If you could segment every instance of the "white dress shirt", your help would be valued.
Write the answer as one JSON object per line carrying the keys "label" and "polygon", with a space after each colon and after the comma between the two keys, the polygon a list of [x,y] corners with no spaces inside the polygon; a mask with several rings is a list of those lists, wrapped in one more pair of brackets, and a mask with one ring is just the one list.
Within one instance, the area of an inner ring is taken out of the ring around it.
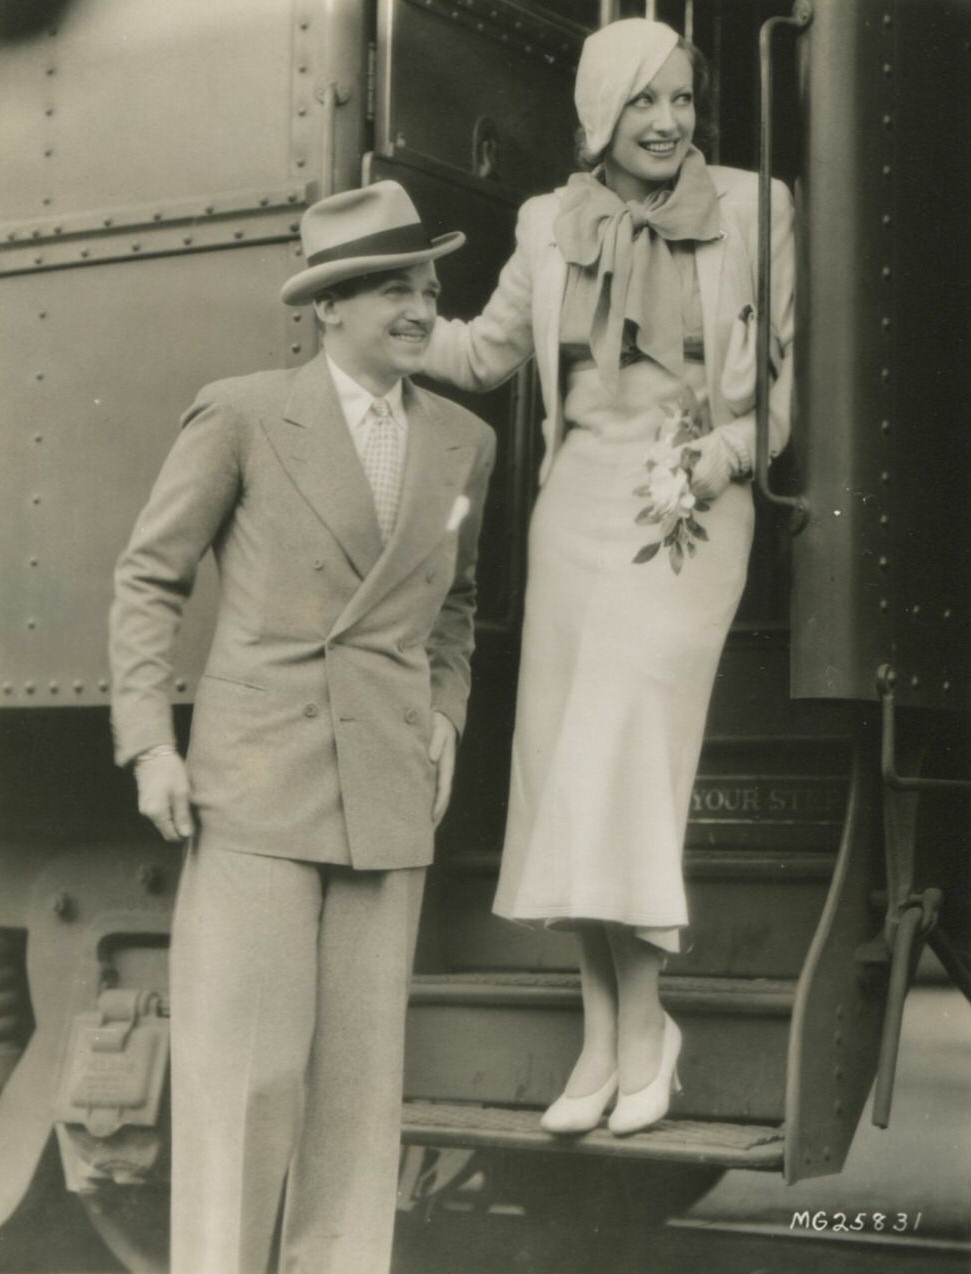
{"label": "white dress shirt", "polygon": [[[376,397],[360,385],[325,354],[326,359],[342,410],[359,457],[363,456],[370,434],[375,425],[373,417],[369,414],[370,408]],[[381,396],[388,405],[395,425],[400,432],[403,455],[408,433],[407,417],[403,404],[402,382],[399,378],[388,393]]]}

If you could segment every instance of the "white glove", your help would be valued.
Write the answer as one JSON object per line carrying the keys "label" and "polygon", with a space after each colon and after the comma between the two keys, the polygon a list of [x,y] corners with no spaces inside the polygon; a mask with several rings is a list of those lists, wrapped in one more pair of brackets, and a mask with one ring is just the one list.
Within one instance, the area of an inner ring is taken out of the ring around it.
{"label": "white glove", "polygon": [[688,444],[688,449],[699,454],[692,467],[690,484],[693,494],[699,499],[709,502],[715,500],[741,472],[738,456],[722,432],[717,428],[696,442]]}

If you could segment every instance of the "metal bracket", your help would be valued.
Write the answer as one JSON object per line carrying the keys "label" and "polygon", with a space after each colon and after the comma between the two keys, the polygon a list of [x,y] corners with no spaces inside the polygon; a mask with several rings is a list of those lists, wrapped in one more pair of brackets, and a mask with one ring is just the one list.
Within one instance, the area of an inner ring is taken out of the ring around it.
{"label": "metal bracket", "polygon": [[877,669],[876,682],[882,705],[881,770],[884,784],[894,790],[915,792],[924,790],[947,791],[965,791],[971,788],[971,780],[960,779],[927,778],[916,775],[902,775],[897,772],[896,749],[896,724],[894,687],[898,678],[890,665],[884,664]]}
{"label": "metal bracket", "polygon": [[350,91],[337,81],[331,81],[317,90],[316,96],[323,108],[322,133],[322,144],[319,197],[324,198],[334,193],[336,188],[336,120],[338,107],[347,103],[350,98]]}
{"label": "metal bracket", "polygon": [[761,93],[760,98],[760,150],[758,208],[758,289],[756,387],[756,437],[755,482],[761,494],[769,503],[790,509],[792,534],[802,531],[808,520],[808,506],[804,498],[780,495],[771,489],[769,481],[769,416],[771,317],[771,171],[772,149],[772,37],[778,26],[789,26],[801,31],[808,27],[813,18],[813,8],[809,0],[797,0],[790,17],[779,16],[768,19],[760,30]]}

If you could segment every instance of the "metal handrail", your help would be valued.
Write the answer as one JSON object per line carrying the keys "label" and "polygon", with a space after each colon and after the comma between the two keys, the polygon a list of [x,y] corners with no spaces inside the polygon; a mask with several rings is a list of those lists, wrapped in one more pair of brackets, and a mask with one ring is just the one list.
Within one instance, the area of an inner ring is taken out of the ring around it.
{"label": "metal handrail", "polygon": [[756,393],[756,440],[755,479],[758,489],[769,503],[790,509],[793,534],[802,529],[808,519],[808,507],[803,497],[779,495],[769,485],[769,418],[771,307],[771,169],[772,145],[772,35],[779,26],[790,26],[802,31],[810,24],[813,14],[812,4],[807,0],[797,0],[790,17],[778,16],[767,19],[760,30],[760,59],[761,77],[758,236],[758,283]]}

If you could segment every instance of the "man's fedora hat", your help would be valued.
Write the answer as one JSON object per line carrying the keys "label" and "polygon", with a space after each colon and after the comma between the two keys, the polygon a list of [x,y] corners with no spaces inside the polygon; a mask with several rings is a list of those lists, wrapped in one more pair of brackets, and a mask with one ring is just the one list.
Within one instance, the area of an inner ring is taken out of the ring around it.
{"label": "man's fedora hat", "polygon": [[329,285],[349,278],[421,264],[453,252],[465,243],[465,235],[459,230],[430,239],[407,192],[396,181],[384,180],[371,185],[333,195],[310,206],[301,219],[300,230],[306,266],[285,283],[281,292],[282,301],[291,305],[305,305]]}

